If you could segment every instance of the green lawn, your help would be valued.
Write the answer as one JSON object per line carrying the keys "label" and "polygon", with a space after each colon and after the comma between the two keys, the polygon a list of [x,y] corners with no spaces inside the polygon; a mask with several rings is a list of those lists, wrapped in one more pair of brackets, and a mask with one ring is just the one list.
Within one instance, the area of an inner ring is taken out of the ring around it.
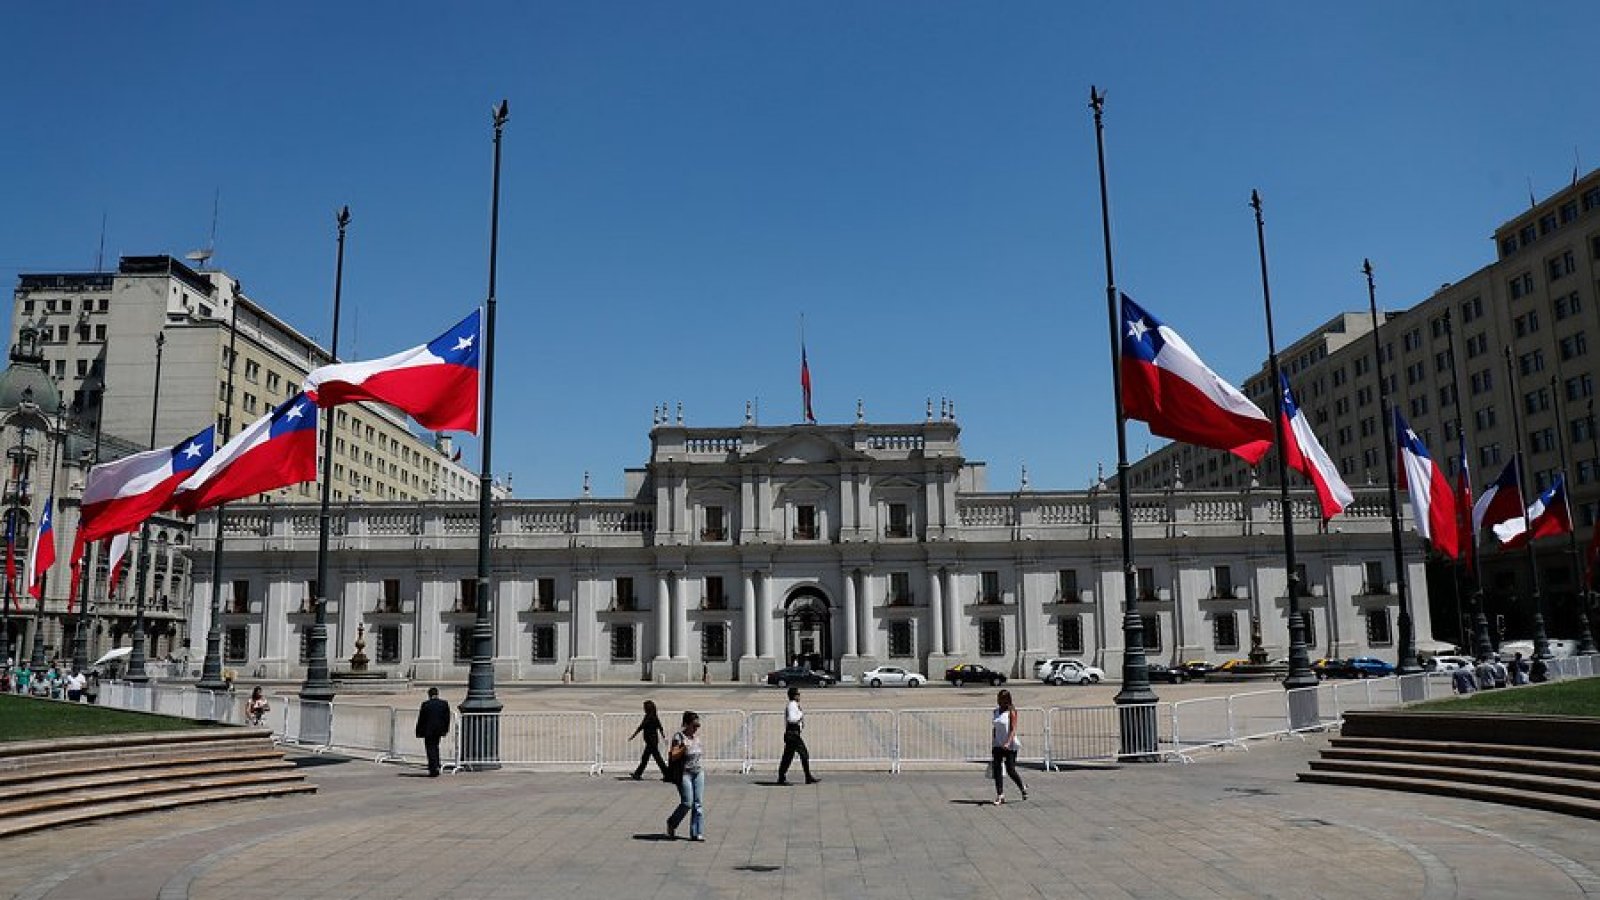
{"label": "green lawn", "polygon": [[1449,712],[1483,712],[1590,717],[1600,717],[1600,678],[1582,678],[1547,684],[1479,692],[1467,696],[1428,702],[1411,707],[1415,710]]}
{"label": "green lawn", "polygon": [[182,730],[216,726],[186,719],[109,709],[89,705],[47,701],[0,693],[0,742],[92,735]]}

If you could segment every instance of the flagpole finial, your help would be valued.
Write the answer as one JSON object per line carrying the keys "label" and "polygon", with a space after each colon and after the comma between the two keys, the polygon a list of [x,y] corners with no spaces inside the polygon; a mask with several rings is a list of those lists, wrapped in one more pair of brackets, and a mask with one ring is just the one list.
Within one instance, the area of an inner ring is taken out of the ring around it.
{"label": "flagpole finial", "polygon": [[684,422],[683,413],[683,405],[682,401],[677,402],[676,417],[676,424],[681,426]]}
{"label": "flagpole finial", "polygon": [[1103,112],[1105,96],[1104,92],[1100,92],[1095,85],[1091,85],[1089,105],[1098,118]]}
{"label": "flagpole finial", "polygon": [[931,422],[933,419],[933,406],[931,397],[928,397],[926,401],[926,421]]}
{"label": "flagpole finial", "polygon": [[1020,490],[1026,491],[1029,487],[1029,479],[1027,466],[1024,460],[1021,464]]}
{"label": "flagpole finial", "polygon": [[591,477],[590,472],[586,470],[583,474],[582,495],[587,498],[591,496]]}
{"label": "flagpole finial", "polygon": [[493,125],[498,130],[504,126],[509,117],[509,107],[507,99],[503,99],[493,110]]}
{"label": "flagpole finial", "polygon": [[956,422],[955,401],[952,399],[949,404],[949,420],[952,422]]}
{"label": "flagpole finial", "polygon": [[754,424],[753,413],[751,401],[747,400],[745,404],[745,411],[744,420],[746,425]]}
{"label": "flagpole finial", "polygon": [[1369,258],[1364,258],[1362,269],[1363,274],[1370,280],[1373,276],[1373,267]]}
{"label": "flagpole finial", "polygon": [[1258,221],[1262,218],[1262,202],[1258,190],[1252,188],[1249,206],[1255,211]]}
{"label": "flagpole finial", "polygon": [[856,408],[856,421],[859,425],[865,422],[864,413],[864,402],[862,398],[858,398]]}
{"label": "flagpole finial", "polygon": [[336,215],[336,221],[338,228],[342,231],[347,227],[351,220],[351,213],[348,205],[346,203],[339,211]]}

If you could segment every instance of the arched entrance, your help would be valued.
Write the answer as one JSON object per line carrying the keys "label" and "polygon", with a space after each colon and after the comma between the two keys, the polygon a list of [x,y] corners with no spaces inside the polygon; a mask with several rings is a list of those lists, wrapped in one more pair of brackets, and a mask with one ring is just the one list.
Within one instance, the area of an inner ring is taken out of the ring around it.
{"label": "arched entrance", "polygon": [[792,592],[786,603],[784,619],[785,641],[785,663],[805,665],[815,669],[832,672],[834,668],[831,634],[831,607],[825,595],[815,588],[803,587]]}

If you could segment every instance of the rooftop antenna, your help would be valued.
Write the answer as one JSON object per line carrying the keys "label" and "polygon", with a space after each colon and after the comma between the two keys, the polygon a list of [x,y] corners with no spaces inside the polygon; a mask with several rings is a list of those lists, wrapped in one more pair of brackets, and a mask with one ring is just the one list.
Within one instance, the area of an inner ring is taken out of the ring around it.
{"label": "rooftop antenna", "polygon": [[213,214],[209,239],[205,249],[193,251],[185,255],[186,259],[197,264],[197,268],[204,269],[214,254],[220,199],[220,187],[214,190]]}
{"label": "rooftop antenna", "polygon": [[1575,187],[1579,180],[1581,165],[1581,160],[1578,146],[1574,145],[1574,165],[1572,177],[1572,185]]}
{"label": "rooftop antenna", "polygon": [[96,273],[103,272],[104,245],[107,219],[107,213],[103,210],[102,217],[102,222],[97,253],[95,269]]}

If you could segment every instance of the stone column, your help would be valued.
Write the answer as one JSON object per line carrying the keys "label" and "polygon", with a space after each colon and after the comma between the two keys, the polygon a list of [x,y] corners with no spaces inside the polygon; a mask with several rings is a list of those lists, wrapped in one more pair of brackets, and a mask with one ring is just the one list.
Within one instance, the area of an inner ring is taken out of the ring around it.
{"label": "stone column", "polygon": [[759,574],[758,631],[760,642],[761,657],[777,661],[778,655],[774,642],[773,625],[774,613],[771,572]]}
{"label": "stone column", "polygon": [[657,662],[671,657],[671,617],[668,573],[662,571],[658,576],[655,606]]}
{"label": "stone column", "polygon": [[844,623],[843,657],[853,659],[858,655],[858,616],[856,586],[857,570],[850,570],[843,573],[843,615]]}
{"label": "stone column", "polygon": [[688,588],[685,579],[681,574],[673,578],[672,603],[673,624],[672,631],[672,655],[675,660],[687,660],[688,626],[686,611],[687,600],[685,595]]}
{"label": "stone column", "polygon": [[858,653],[863,657],[871,659],[875,662],[878,655],[873,617],[875,604],[874,575],[869,571],[860,572],[861,586],[859,601],[859,616]]}
{"label": "stone column", "polygon": [[740,653],[740,678],[746,677],[745,667],[750,665],[753,658],[759,655],[756,642],[757,620],[757,603],[754,576],[752,571],[746,570],[743,574],[743,597],[741,609],[742,633],[743,638]]}
{"label": "stone column", "polygon": [[947,571],[943,573],[948,582],[948,589],[946,593],[946,607],[949,618],[946,640],[947,653],[958,658],[964,654],[964,633],[966,616],[964,612],[964,599],[959,572]]}
{"label": "stone column", "polygon": [[945,653],[945,638],[944,634],[945,616],[942,592],[942,570],[930,568],[929,575],[929,594],[930,654],[942,657]]}

